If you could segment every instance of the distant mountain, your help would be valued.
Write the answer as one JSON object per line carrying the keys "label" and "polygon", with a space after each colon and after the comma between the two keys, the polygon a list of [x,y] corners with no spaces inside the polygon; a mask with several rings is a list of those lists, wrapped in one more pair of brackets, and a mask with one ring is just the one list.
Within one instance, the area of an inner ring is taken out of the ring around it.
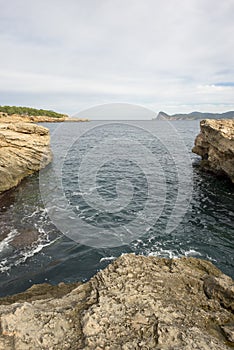
{"label": "distant mountain", "polygon": [[190,120],[209,119],[234,119],[234,111],[230,111],[222,113],[207,113],[199,112],[195,111],[187,114],[177,114],[169,115],[166,113],[162,111],[160,111],[155,119],[162,120]]}

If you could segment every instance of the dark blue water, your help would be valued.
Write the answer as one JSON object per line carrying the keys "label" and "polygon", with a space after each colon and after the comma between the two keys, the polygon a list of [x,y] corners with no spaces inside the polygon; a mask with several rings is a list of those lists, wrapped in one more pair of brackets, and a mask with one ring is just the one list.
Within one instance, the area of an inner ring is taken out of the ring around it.
{"label": "dark blue water", "polygon": [[[21,185],[1,196],[0,209],[0,295],[12,294],[24,290],[35,283],[49,282],[55,284],[61,281],[70,282],[87,279],[104,267],[114,258],[124,253],[133,253],[166,257],[193,256],[209,260],[227,274],[234,277],[233,244],[234,202],[233,187],[227,179],[217,179],[212,175],[201,172],[198,167],[199,157],[191,152],[194,140],[199,131],[199,123],[195,121],[179,121],[168,124],[163,121],[139,121],[135,122],[116,123],[96,122],[87,123],[44,124],[51,129],[54,161],[41,175],[35,174],[24,180]],[[61,188],[63,197],[59,198]]]}

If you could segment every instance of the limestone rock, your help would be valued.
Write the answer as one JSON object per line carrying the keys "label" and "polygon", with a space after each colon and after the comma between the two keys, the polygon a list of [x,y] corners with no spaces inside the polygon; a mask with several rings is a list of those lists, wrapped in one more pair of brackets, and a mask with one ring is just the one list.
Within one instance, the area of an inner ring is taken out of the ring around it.
{"label": "limestone rock", "polygon": [[201,165],[205,170],[209,170],[218,175],[227,175],[234,183],[234,120],[210,120],[202,120],[200,124],[201,132],[197,137],[195,141],[195,145],[193,148],[193,152],[196,153],[202,157]]}
{"label": "limestone rock", "polygon": [[[130,350],[135,349],[186,350],[220,350],[231,349],[233,345],[233,334],[234,318],[231,308],[233,301],[233,280],[223,274],[209,262],[193,258],[168,259],[138,256],[128,254],[119,258],[102,271],[98,273],[86,283],[58,295],[57,288],[53,298],[51,288],[49,294],[42,292],[38,294],[37,289],[43,288],[39,285],[32,288],[30,292],[21,293],[17,300],[17,295],[0,300],[0,349],[8,350],[49,349],[85,349]],[[33,291],[38,295],[39,301],[32,297]]]}
{"label": "limestone rock", "polygon": [[35,116],[23,115],[15,114],[9,115],[6,113],[4,113],[0,112],[0,123],[14,123],[25,122],[29,123],[48,122],[61,122],[69,118],[66,116],[60,117],[60,118],[44,116]]}
{"label": "limestone rock", "polygon": [[39,116],[33,115],[35,116],[23,115],[15,114],[9,115],[5,113],[0,112],[0,123],[17,123],[21,122],[32,123],[46,123],[69,122],[85,122],[90,121],[86,118],[71,118],[65,115],[61,117],[51,117],[44,115],[46,116]]}
{"label": "limestone rock", "polygon": [[4,124],[0,124],[0,193],[18,185],[23,178],[44,167],[52,160],[52,153],[50,149],[50,139],[49,130],[44,127],[28,123]]}

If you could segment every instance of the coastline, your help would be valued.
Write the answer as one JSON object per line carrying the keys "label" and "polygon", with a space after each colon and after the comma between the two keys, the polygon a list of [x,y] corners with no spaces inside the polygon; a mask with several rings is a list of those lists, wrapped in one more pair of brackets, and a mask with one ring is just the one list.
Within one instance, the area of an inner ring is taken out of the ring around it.
{"label": "coastline", "polygon": [[21,122],[34,123],[43,123],[47,122],[48,123],[67,122],[87,122],[90,120],[86,118],[72,118],[67,116],[61,117],[49,117],[45,115],[46,116],[39,116],[17,115],[19,114],[8,115],[5,113],[0,113],[0,123],[17,123]]}
{"label": "coastline", "polygon": [[[71,349],[120,349],[132,350],[133,346],[137,349],[154,349],[162,347],[190,350],[194,348],[219,350],[230,349],[234,343],[234,295],[233,280],[224,274],[208,261],[192,258],[169,259],[153,257],[145,257],[141,255],[126,254],[117,259],[105,269],[99,272],[86,283],[79,282],[71,284],[59,283],[56,287],[48,284],[34,285],[27,291],[0,299],[0,316],[1,320],[0,349],[8,350],[19,349]],[[23,148],[30,146],[28,142],[31,136],[34,143],[37,133],[41,143],[46,134],[46,146],[49,147],[48,134],[48,129],[29,123],[8,124],[3,126],[3,131],[11,132],[9,140],[13,141],[14,147]],[[19,136],[22,132],[21,144]],[[12,138],[14,132],[18,134]]]}

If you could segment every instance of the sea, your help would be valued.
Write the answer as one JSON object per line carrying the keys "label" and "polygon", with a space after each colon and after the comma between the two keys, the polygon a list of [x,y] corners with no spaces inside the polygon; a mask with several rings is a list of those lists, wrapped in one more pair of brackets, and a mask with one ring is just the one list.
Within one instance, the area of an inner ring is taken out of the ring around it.
{"label": "sea", "polygon": [[199,121],[162,121],[156,120],[140,121],[103,121],[99,120],[85,123],[43,123],[51,132],[51,147],[54,155],[52,163],[43,170],[24,179],[19,186],[1,195],[0,200],[0,296],[22,292],[34,284],[45,283],[57,284],[62,282],[86,281],[122,254],[130,253],[169,258],[178,258],[182,256],[201,258],[211,262],[229,276],[234,277],[234,199],[233,186],[227,178],[218,178],[201,170],[199,166],[200,157],[192,152],[195,138],[199,131]]}

